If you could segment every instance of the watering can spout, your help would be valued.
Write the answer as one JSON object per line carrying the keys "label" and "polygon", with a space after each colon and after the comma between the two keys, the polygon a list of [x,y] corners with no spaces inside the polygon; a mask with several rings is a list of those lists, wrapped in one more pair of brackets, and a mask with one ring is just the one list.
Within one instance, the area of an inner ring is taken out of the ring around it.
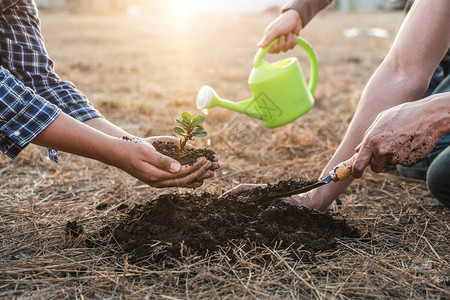
{"label": "watering can spout", "polygon": [[205,85],[199,90],[196,101],[196,105],[198,109],[202,110],[212,108],[218,106],[237,112],[251,116],[262,120],[263,115],[251,107],[250,108],[250,104],[253,100],[253,98],[246,100],[236,102],[229,100],[224,99],[218,96],[218,95],[212,87]]}

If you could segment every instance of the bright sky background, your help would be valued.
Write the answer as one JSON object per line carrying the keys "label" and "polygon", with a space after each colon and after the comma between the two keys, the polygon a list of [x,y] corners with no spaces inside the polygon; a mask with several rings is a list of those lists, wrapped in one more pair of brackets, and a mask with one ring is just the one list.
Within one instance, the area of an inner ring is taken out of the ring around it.
{"label": "bright sky background", "polygon": [[168,1],[179,15],[190,15],[200,13],[209,13],[233,16],[237,16],[248,13],[257,13],[263,11],[271,6],[277,5],[281,7],[288,1],[286,0],[168,0]]}

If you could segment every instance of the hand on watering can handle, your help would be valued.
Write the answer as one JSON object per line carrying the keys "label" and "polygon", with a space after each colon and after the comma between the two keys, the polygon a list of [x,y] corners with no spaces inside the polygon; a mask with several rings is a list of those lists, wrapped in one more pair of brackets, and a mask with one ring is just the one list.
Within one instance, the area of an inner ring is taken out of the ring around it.
{"label": "hand on watering can handle", "polygon": [[[308,87],[312,96],[314,93],[317,85],[318,77],[318,62],[317,57],[311,45],[307,41],[300,37],[296,37],[296,44],[302,47],[308,56],[310,63],[310,75]],[[263,64],[263,57],[267,54],[269,50],[274,44],[278,43],[279,39],[277,38],[271,42],[268,46],[264,48],[260,48],[255,55],[253,62],[254,69],[258,67]]]}
{"label": "hand on watering can handle", "polygon": [[293,48],[296,44],[296,38],[299,34],[302,27],[302,22],[300,14],[294,9],[291,9],[286,11],[280,15],[266,27],[263,36],[261,40],[258,44],[258,47],[264,48],[270,44],[274,39],[279,38],[279,42],[271,46],[269,53],[277,53],[281,51],[285,52]]}

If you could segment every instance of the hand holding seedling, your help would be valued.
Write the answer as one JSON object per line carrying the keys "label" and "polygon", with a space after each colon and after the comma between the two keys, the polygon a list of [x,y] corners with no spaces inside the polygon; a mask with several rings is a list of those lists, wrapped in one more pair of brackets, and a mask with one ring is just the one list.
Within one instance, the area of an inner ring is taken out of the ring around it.
{"label": "hand holding seedling", "polygon": [[[214,171],[218,169],[220,166],[216,157],[212,162],[208,160],[203,157],[199,157],[196,162],[192,165],[181,165],[180,175],[187,174],[185,180],[192,183],[186,186],[189,187],[200,187],[204,180],[210,178],[214,176]],[[162,142],[171,142],[175,144],[179,144],[181,142],[179,140],[173,137],[169,136],[158,136],[145,139],[147,140],[145,141],[151,144],[157,141]],[[197,149],[197,148],[189,144],[185,144],[185,149]],[[177,161],[158,152],[157,151],[158,155],[162,155],[164,158],[168,158],[172,161],[178,162]],[[194,181],[190,180],[195,177]]]}
{"label": "hand holding seedling", "polygon": [[214,176],[214,171],[220,167],[216,158],[211,162],[203,157],[197,158],[197,161],[192,164],[181,165],[178,161],[173,158],[163,154],[156,150],[152,143],[159,142],[169,142],[179,146],[181,152],[186,149],[197,149],[186,143],[190,140],[194,140],[194,137],[202,137],[208,135],[200,124],[204,122],[205,117],[201,115],[195,116],[193,119],[189,113],[185,112],[182,115],[182,120],[176,120],[177,124],[182,127],[174,127],[174,132],[181,136],[169,137],[160,136],[143,139],[135,139],[131,140],[132,144],[137,148],[136,154],[129,158],[130,162],[127,172],[154,187],[168,187],[172,186],[183,187],[198,187],[202,185],[204,179],[210,178]]}
{"label": "hand holding seedling", "polygon": [[190,184],[189,187],[199,187],[203,182],[203,180],[214,176],[214,171],[220,167],[218,160],[214,155],[214,152],[208,149],[198,149],[187,143],[190,140],[194,140],[195,137],[203,137],[207,135],[204,129],[200,124],[205,121],[205,117],[201,115],[193,117],[187,112],[183,112],[181,120],[176,119],[177,126],[173,129],[177,135],[174,134],[174,137],[153,137],[146,140],[146,141],[154,146],[160,155],[168,157],[173,161],[180,162],[182,163],[181,169],[191,170],[191,167],[197,167],[199,163],[201,165],[200,169],[190,174],[188,178],[190,179],[195,177],[195,181]]}
{"label": "hand holding seedling", "polygon": [[133,139],[124,141],[124,157],[119,166],[123,170],[151,186],[160,188],[169,187],[199,187],[204,179],[212,177],[215,174],[210,170],[213,166],[213,162],[208,161],[204,158],[199,158],[194,164],[181,166],[179,162],[169,157],[162,154],[155,149],[151,143],[157,140],[163,141],[176,140],[170,137],[152,137],[145,139]]}

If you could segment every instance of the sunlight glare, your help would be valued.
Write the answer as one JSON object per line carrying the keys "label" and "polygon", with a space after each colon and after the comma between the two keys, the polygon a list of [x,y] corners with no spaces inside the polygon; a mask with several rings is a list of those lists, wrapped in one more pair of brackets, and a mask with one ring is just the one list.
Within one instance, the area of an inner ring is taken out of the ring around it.
{"label": "sunlight glare", "polygon": [[199,14],[212,14],[216,15],[229,16],[233,18],[236,18],[243,14],[247,14],[258,13],[266,9],[271,6],[280,6],[280,0],[229,0],[225,1],[221,0],[167,0],[178,16],[184,17]]}
{"label": "sunlight glare", "polygon": [[188,0],[190,1],[182,0],[168,0],[169,3],[172,7],[178,16],[183,17],[185,17],[193,15],[198,13],[205,12],[205,7],[207,7],[210,1],[204,0]]}

